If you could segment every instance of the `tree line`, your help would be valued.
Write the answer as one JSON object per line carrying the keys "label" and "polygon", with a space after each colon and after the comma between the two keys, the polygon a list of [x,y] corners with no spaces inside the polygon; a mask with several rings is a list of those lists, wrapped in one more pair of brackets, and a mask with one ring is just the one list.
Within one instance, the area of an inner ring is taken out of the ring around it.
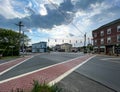
{"label": "tree line", "polygon": [[20,48],[22,48],[23,44],[23,38],[24,36],[25,42],[24,47],[26,47],[26,46],[30,40],[27,35],[24,35],[12,30],[8,29],[6,29],[0,28],[0,54],[3,56],[18,56],[19,54]]}

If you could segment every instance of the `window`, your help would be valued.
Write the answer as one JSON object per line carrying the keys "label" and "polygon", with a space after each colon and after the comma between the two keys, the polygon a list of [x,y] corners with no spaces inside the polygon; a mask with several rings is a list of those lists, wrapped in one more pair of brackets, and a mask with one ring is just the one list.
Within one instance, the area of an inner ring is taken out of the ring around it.
{"label": "window", "polygon": [[97,45],[97,40],[94,40],[94,44]]}
{"label": "window", "polygon": [[104,39],[102,37],[101,42],[101,44],[104,44]]}
{"label": "window", "polygon": [[111,34],[111,28],[110,28],[108,29],[107,30],[107,34]]}
{"label": "window", "polygon": [[117,27],[117,32],[120,32],[120,25],[118,26]]}
{"label": "window", "polygon": [[107,43],[111,43],[111,37],[108,37],[107,39]]}
{"label": "window", "polygon": [[120,42],[120,35],[117,35],[117,42]]}
{"label": "window", "polygon": [[101,36],[104,36],[104,31],[101,31]]}
{"label": "window", "polygon": [[94,37],[97,37],[97,33],[94,33]]}

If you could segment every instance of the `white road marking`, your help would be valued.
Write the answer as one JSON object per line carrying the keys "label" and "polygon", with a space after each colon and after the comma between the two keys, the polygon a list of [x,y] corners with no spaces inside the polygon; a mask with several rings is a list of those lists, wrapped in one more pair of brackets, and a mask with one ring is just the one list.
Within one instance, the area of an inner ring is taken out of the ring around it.
{"label": "white road marking", "polygon": [[6,72],[10,70],[19,65],[32,58],[33,58],[33,56],[29,58],[24,60],[24,61],[21,62],[5,70],[1,72],[0,71],[0,76]]}
{"label": "white road marking", "polygon": [[100,59],[103,60],[120,60],[120,58],[102,58],[104,59]]}
{"label": "white road marking", "polygon": [[[100,59],[102,60],[115,63],[119,63],[120,65],[120,59],[120,58],[102,58],[104,59]],[[115,60],[119,60],[119,61],[113,61]],[[111,60],[112,60],[112,61],[111,62]]]}
{"label": "white road marking", "polygon": [[8,61],[0,64],[0,66],[5,64],[13,62],[17,60],[22,59],[20,58],[17,59]]}
{"label": "white road marking", "polygon": [[48,83],[50,86],[51,86],[57,83],[67,76],[68,75],[81,66],[91,59],[95,57],[97,55],[95,55],[91,57],[86,60],[75,67],[66,72],[54,80]]}
{"label": "white road marking", "polygon": [[[42,68],[41,68],[37,70],[36,70],[23,74],[10,78],[0,81],[0,85],[1,84],[8,81],[19,78],[25,76],[26,76],[33,73],[38,72],[45,69],[55,66],[61,64],[72,61],[73,60],[79,59],[80,58],[85,56],[80,56],[82,57],[79,57],[72,59],[59,63],[52,65]],[[96,56],[95,54],[94,58]]]}

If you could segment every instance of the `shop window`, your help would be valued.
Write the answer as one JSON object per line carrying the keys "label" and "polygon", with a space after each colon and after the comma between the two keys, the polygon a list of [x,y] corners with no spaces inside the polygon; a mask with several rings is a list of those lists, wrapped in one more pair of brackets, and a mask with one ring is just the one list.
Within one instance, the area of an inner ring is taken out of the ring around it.
{"label": "shop window", "polygon": [[104,48],[100,48],[100,52],[104,52]]}

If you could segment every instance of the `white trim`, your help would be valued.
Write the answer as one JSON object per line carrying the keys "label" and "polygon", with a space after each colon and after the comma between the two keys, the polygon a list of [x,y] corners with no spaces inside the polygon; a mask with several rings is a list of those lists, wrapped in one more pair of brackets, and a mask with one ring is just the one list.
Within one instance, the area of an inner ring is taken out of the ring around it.
{"label": "white trim", "polygon": [[33,56],[29,58],[24,60],[24,61],[21,62],[5,70],[1,72],[0,71],[0,76],[6,72],[14,68],[19,65],[32,58],[33,58]]}
{"label": "white trim", "polygon": [[66,72],[57,78],[47,84],[52,85],[53,85],[57,83],[68,75],[81,66],[91,59],[97,55],[95,55],[91,57],[86,60],[75,67]]}

